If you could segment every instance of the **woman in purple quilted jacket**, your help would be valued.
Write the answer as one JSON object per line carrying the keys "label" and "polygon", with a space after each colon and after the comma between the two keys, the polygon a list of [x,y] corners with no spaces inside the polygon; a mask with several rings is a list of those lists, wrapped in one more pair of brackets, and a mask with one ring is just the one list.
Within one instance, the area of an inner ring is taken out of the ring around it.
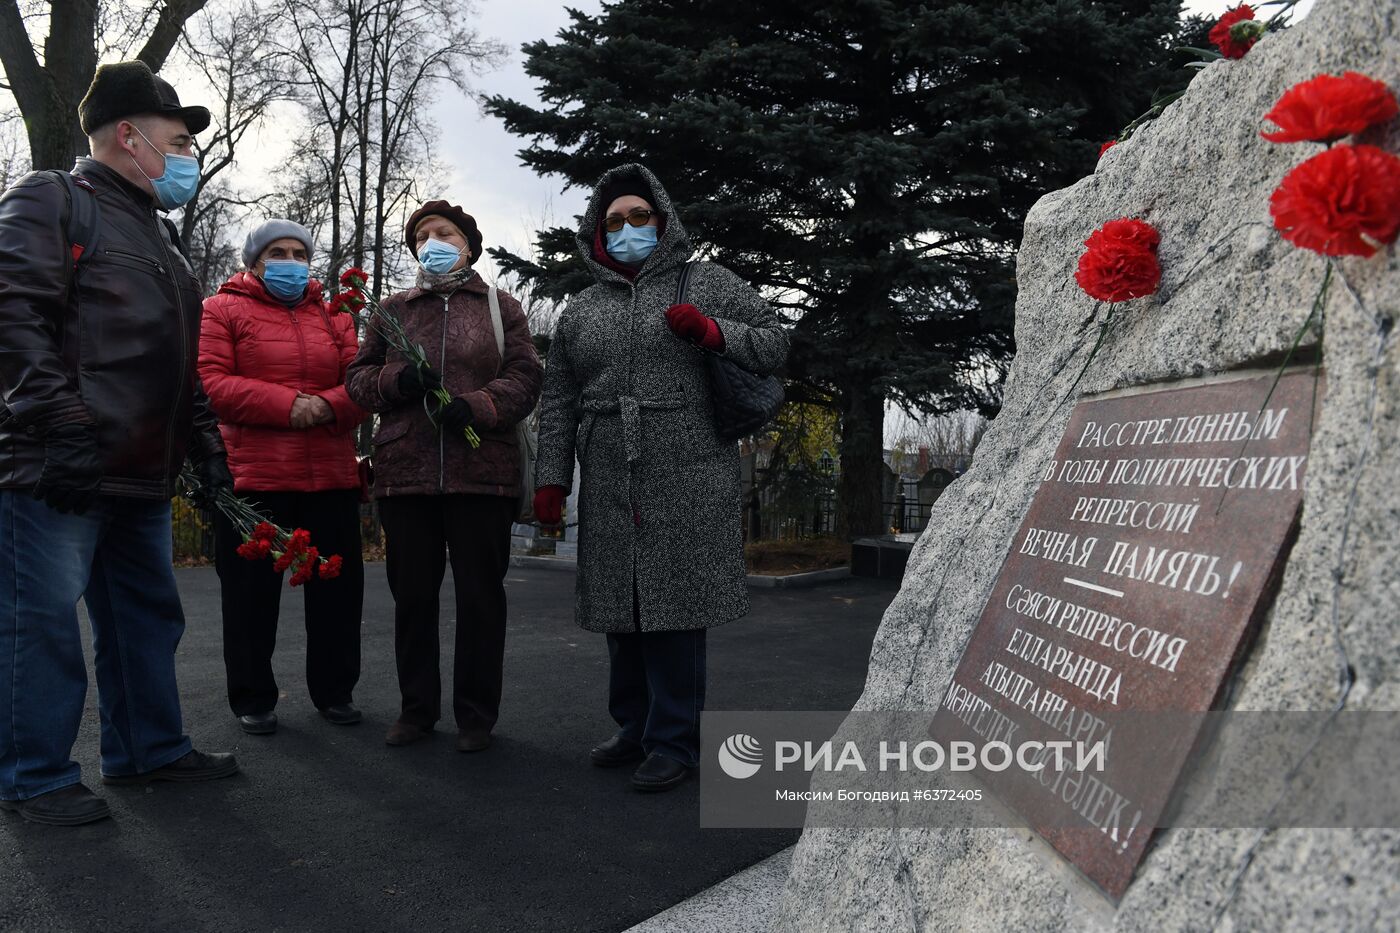
{"label": "woman in purple quilted jacket", "polygon": [[[506,293],[498,292],[505,352],[498,352],[486,282],[471,268],[481,253],[482,238],[474,219],[457,206],[435,199],[424,204],[408,219],[404,239],[420,266],[415,287],[388,297],[383,304],[406,327],[411,342],[425,349],[430,367],[412,367],[371,328],[345,378],[350,398],[379,417],[374,442],[375,495],[385,535],[388,583],[395,600],[395,652],[402,699],[400,715],[385,737],[388,745],[403,746],[428,736],[441,716],[439,593],[449,559],[456,593],[456,637],[452,698],[460,752],[487,749],[499,710],[507,607],[504,588],[512,523],[519,507],[521,469],[515,426],[532,412],[541,389],[542,371],[521,305]],[[443,405],[433,392],[443,386],[453,398]],[[474,449],[464,437],[470,427],[481,441]]]}

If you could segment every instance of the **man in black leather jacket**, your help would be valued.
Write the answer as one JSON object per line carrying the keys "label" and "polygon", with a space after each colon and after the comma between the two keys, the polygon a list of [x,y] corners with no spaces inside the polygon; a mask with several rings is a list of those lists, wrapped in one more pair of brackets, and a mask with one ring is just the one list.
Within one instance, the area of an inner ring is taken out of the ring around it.
{"label": "man in black leather jacket", "polygon": [[[208,110],[181,106],[174,90],[138,61],[101,66],[79,112],[94,155],[77,160],[70,185],[59,172],[32,172],[0,196],[0,672],[0,806],[41,824],[76,825],[108,816],[107,804],[84,786],[72,755],[88,687],[75,603],[84,598],[92,626],[99,697],[103,781],[109,784],[208,780],[237,772],[233,757],[194,752],[181,721],[173,655],[185,625],[171,564],[171,496],[187,456],[209,490],[233,487],[215,418],[195,372],[202,294],[169,221],[159,214],[192,197],[199,170],[188,158],[194,134],[209,125]],[[74,243],[74,217],[96,207],[95,223]]]}

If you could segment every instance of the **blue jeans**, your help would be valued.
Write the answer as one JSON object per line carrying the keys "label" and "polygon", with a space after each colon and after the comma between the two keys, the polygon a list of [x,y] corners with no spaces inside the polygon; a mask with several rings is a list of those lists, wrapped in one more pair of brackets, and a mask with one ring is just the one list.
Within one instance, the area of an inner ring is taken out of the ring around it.
{"label": "blue jeans", "polygon": [[642,744],[646,754],[658,753],[692,767],[698,766],[700,714],[704,708],[706,672],[706,629],[606,634],[610,655],[610,712],[620,728],[620,736]]}
{"label": "blue jeans", "polygon": [[84,515],[63,514],[32,498],[27,490],[0,489],[0,799],[25,800],[81,781],[80,768],[71,758],[85,704],[87,677],[76,607],[79,597],[85,599],[93,634],[101,729],[101,772],[118,776],[148,772],[176,760],[192,749],[183,733],[173,657],[185,625],[172,567],[170,502],[104,496]]}

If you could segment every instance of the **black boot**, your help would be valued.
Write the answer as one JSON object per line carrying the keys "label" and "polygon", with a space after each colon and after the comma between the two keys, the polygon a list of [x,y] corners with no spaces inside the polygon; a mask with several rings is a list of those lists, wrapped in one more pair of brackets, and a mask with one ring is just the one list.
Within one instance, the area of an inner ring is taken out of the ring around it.
{"label": "black boot", "polygon": [[618,734],[594,747],[589,754],[594,766],[605,767],[615,767],[644,758],[644,751],[641,744],[625,738]]}
{"label": "black boot", "polygon": [[657,753],[651,753],[632,776],[632,784],[637,791],[653,792],[670,790],[685,780],[690,771],[689,767],[677,760]]}
{"label": "black boot", "polygon": [[174,762],[148,772],[131,775],[103,776],[103,784],[119,786],[142,785],[152,781],[199,782],[229,777],[237,773],[239,769],[234,756],[228,753],[207,754],[192,750]]}
{"label": "black boot", "polygon": [[74,784],[22,801],[0,800],[0,809],[18,813],[27,821],[48,825],[73,826],[95,822],[110,817],[110,812],[107,803],[82,784]]}

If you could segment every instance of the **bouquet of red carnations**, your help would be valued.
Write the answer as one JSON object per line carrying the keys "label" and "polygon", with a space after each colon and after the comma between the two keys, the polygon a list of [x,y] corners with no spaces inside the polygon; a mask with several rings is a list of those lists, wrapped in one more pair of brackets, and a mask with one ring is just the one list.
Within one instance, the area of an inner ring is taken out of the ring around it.
{"label": "bouquet of red carnations", "polygon": [[[411,341],[402,323],[366,292],[368,276],[361,268],[353,267],[341,274],[340,283],[344,290],[333,296],[330,301],[331,314],[348,313],[359,322],[374,330],[394,349],[421,371],[429,366],[425,350]],[[444,407],[453,400],[445,388],[439,387],[430,394]],[[465,438],[474,449],[480,445],[480,439],[474,429],[469,426],[464,431]],[[433,412],[428,410],[430,419],[439,424]]]}
{"label": "bouquet of red carnations", "polygon": [[[241,534],[243,542],[237,549],[238,555],[248,560],[273,559],[273,569],[279,573],[291,569],[290,586],[299,586],[315,578],[327,580],[340,576],[342,556],[322,557],[317,548],[311,545],[309,532],[300,528],[289,531],[274,523],[249,503],[229,490],[221,489],[212,495],[205,494],[204,498],[230,521]],[[199,478],[187,468],[180,477],[188,497],[195,498],[202,489]]]}

